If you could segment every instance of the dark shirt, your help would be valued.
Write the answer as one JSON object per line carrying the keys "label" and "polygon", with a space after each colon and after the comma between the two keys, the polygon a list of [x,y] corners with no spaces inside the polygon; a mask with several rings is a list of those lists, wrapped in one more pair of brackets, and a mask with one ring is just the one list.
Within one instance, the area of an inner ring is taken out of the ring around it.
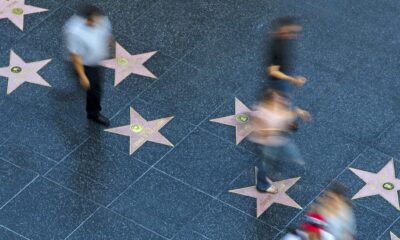
{"label": "dark shirt", "polygon": [[[291,57],[290,55],[291,51],[292,40],[288,40],[279,38],[273,38],[271,44],[269,66],[275,65],[280,66],[279,70],[283,73],[288,75],[292,72]],[[292,90],[292,83],[286,80],[282,80],[271,76],[270,79],[271,80],[270,85],[271,88],[282,92],[286,95],[289,95]]]}

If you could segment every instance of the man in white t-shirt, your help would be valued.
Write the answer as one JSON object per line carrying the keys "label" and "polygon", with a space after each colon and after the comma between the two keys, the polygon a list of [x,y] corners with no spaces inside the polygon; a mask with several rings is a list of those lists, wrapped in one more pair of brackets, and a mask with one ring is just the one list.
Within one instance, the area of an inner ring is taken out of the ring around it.
{"label": "man in white t-shirt", "polygon": [[78,76],[81,86],[86,90],[87,96],[86,108],[88,120],[89,119],[105,126],[109,126],[109,120],[101,114],[102,81],[102,75],[99,63],[109,56],[109,48],[112,37],[112,29],[111,24],[108,18],[102,15],[101,11],[97,7],[91,6],[86,6],[81,10],[80,14],[72,16],[67,22],[64,29],[65,33],[67,49],[70,55],[71,60]]}

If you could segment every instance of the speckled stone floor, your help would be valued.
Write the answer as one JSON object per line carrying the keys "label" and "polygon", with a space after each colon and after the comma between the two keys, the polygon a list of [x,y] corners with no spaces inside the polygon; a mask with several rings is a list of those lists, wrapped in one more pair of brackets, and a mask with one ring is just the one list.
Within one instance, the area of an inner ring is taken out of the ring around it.
{"label": "speckled stone floor", "polygon": [[[43,240],[50,239],[144,239],[192,240],[197,239],[279,239],[287,227],[300,222],[307,208],[333,180],[341,180],[349,189],[351,198],[366,184],[349,169],[354,168],[376,173],[393,158],[396,175],[400,175],[400,97],[399,64],[400,60],[399,1],[395,0],[145,0],[88,0],[103,9],[112,21],[116,40],[131,55],[157,51],[144,65],[157,79],[132,74],[114,87],[114,69],[104,68],[106,79],[103,103],[104,114],[111,118],[113,128],[129,124],[131,107],[147,121],[174,116],[158,130],[171,144],[149,142],[129,153],[129,138],[108,132],[86,120],[84,94],[66,63],[63,47],[62,26],[83,1],[77,0],[25,0],[26,4],[49,10],[24,15],[23,31],[9,19],[0,19],[0,68],[8,67],[11,50],[27,63],[52,59],[37,72],[51,87],[26,82],[7,95],[8,78],[0,77],[0,240],[19,239]],[[258,157],[256,148],[245,140],[236,145],[235,128],[209,120],[235,114],[235,97],[248,107],[254,103],[260,87],[266,79],[263,62],[271,20],[284,15],[299,16],[305,29],[297,48],[296,74],[307,76],[309,82],[295,93],[295,103],[313,113],[314,122],[302,126],[294,136],[306,162],[306,171],[289,168],[273,180],[301,177],[286,193],[305,210],[275,204],[256,219],[256,200],[228,192],[253,184],[254,174],[253,166]],[[400,237],[400,211],[379,195],[353,200],[359,239],[390,239],[390,232]],[[13,15],[22,16],[17,10]]]}

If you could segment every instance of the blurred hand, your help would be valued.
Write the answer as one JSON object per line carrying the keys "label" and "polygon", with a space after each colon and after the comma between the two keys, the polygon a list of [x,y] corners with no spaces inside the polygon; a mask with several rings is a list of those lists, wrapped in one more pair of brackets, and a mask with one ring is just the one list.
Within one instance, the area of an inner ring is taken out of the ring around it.
{"label": "blurred hand", "polygon": [[304,121],[307,122],[311,121],[311,114],[308,112],[299,108],[297,108],[296,111],[297,115]]}
{"label": "blurred hand", "polygon": [[306,78],[304,77],[295,77],[293,83],[298,86],[301,86],[305,84],[306,82]]}
{"label": "blurred hand", "polygon": [[90,89],[90,84],[89,80],[86,75],[80,78],[80,83],[83,89],[87,91]]}

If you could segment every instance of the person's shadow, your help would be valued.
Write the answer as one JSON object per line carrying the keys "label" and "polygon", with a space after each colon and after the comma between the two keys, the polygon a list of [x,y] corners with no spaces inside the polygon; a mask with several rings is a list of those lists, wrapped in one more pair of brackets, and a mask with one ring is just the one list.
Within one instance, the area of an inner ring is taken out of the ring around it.
{"label": "person's shadow", "polygon": [[53,104],[57,106],[49,109],[50,113],[57,129],[57,134],[63,136],[64,145],[66,149],[74,150],[71,157],[74,157],[73,161],[76,161],[69,170],[76,172],[71,175],[74,179],[68,179],[73,184],[72,188],[79,194],[87,198],[104,204],[106,197],[101,195],[107,190],[107,186],[104,185],[101,180],[107,177],[103,169],[102,164],[106,152],[102,146],[100,141],[102,128],[96,124],[87,120],[85,111],[86,95],[80,86],[78,79],[71,63],[64,61],[64,80],[66,79],[70,82],[58,88],[53,89],[49,104]]}

